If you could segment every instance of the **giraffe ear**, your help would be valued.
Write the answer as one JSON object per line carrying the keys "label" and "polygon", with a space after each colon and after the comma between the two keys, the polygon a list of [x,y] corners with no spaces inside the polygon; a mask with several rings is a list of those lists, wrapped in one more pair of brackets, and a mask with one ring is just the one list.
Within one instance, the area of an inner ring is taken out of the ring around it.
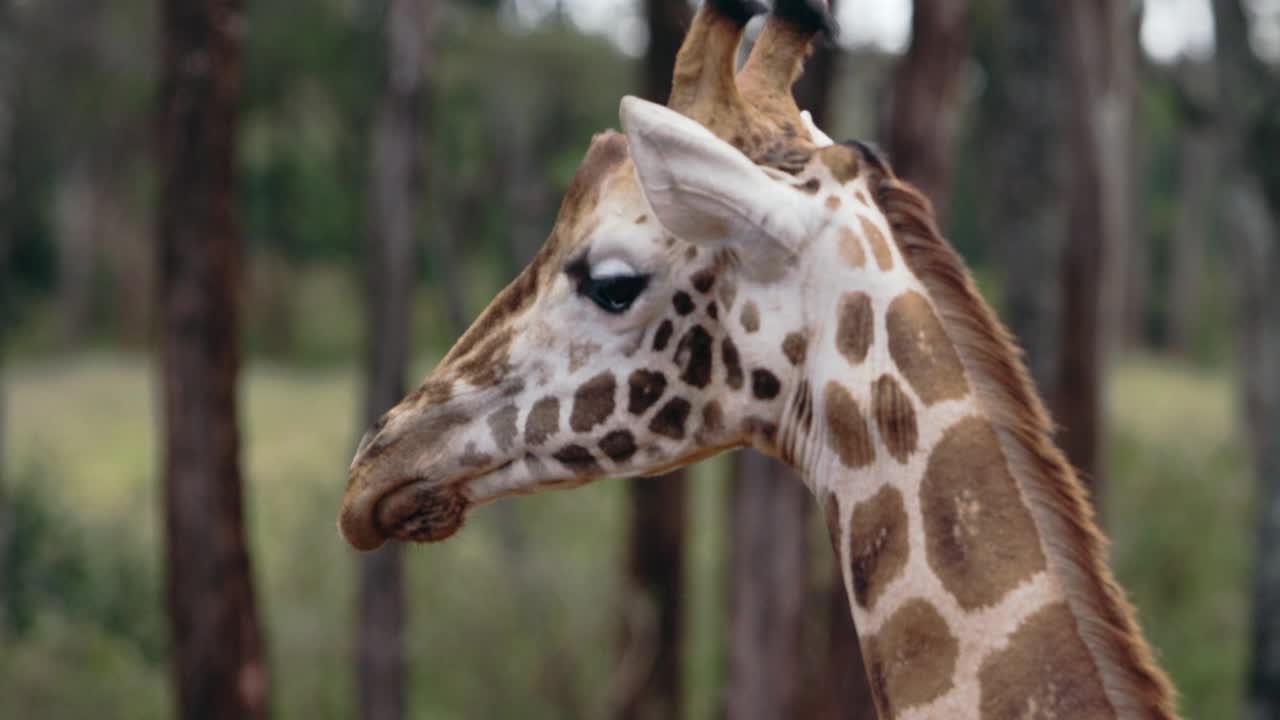
{"label": "giraffe ear", "polygon": [[621,118],[642,190],[655,215],[669,232],[687,241],[733,245],[748,258],[776,257],[778,250],[786,250],[787,240],[802,237],[802,215],[793,193],[780,191],[778,183],[742,153],[697,122],[663,106],[628,96],[621,101]]}

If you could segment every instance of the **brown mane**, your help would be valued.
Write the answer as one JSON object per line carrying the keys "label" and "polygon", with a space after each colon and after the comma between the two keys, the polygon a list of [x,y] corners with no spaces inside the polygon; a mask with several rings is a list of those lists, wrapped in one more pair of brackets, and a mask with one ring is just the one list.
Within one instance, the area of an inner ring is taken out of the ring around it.
{"label": "brown mane", "polygon": [[929,201],[915,188],[893,176],[885,164],[870,169],[872,195],[889,222],[896,244],[912,272],[921,280],[941,315],[946,329],[977,389],[978,398],[996,428],[1009,463],[1028,498],[1037,521],[1045,535],[1053,569],[1058,573],[1082,638],[1098,665],[1108,697],[1120,717],[1176,718],[1176,692],[1156,663],[1136,623],[1134,609],[1116,582],[1106,560],[1106,541],[1098,529],[1085,487],[1051,436],[1052,423],[1034,387],[1016,342],[980,296],[962,259],[939,232]]}

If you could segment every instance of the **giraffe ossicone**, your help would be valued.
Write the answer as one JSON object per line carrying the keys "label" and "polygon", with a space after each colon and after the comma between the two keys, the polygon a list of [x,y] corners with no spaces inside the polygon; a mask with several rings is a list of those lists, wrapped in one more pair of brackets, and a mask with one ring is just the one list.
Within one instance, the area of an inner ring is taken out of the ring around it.
{"label": "giraffe ossicone", "polygon": [[753,446],[794,465],[825,509],[881,718],[1174,717],[1173,694],[1147,649],[1127,601],[1112,579],[1082,486],[1050,439],[1049,423],[1012,343],[976,291],[963,263],[937,232],[929,205],[864,144],[834,144],[796,107],[790,92],[812,38],[829,21],[818,0],[779,0],[741,72],[733,64],[750,3],[710,0],[698,11],[677,60],[669,108],[628,97],[620,105],[623,130],[595,136],[568,190],[548,240],[528,267],[487,308],[423,383],[370,429],[353,459],[338,526],[351,545],[367,551],[390,539],[436,542],[457,533],[470,509],[501,497],[577,486],[603,477],[656,474],[735,447]]}

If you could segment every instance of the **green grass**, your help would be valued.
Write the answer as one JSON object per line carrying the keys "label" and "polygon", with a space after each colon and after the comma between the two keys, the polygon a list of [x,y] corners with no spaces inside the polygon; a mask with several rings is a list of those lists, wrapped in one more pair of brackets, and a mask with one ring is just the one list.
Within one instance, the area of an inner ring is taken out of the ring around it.
{"label": "green grass", "polygon": [[[23,718],[164,718],[171,708],[165,659],[156,467],[154,369],[138,356],[94,355],[8,367],[9,483],[21,516],[19,586],[0,589],[25,609],[0,654],[0,697]],[[476,511],[466,532],[444,544],[407,549],[411,715],[424,718],[554,717],[602,714],[614,668],[626,485],[608,480],[573,492],[539,495]],[[1250,531],[1249,484],[1228,378],[1141,359],[1118,366],[1111,383],[1108,513],[1116,570],[1140,609],[1143,624],[1184,695],[1184,710],[1193,718],[1238,717],[1244,664]],[[355,558],[333,527],[359,410],[354,371],[252,366],[241,389],[249,523],[258,594],[266,615],[277,717],[351,717],[355,708],[352,663]],[[725,510],[724,462],[700,465],[693,484],[688,676],[690,718],[715,716],[723,677]]]}

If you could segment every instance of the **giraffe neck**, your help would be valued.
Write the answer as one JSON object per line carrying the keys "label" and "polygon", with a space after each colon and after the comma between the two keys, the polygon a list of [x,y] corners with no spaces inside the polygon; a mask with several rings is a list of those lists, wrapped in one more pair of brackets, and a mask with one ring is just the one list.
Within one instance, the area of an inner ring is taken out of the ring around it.
{"label": "giraffe neck", "polygon": [[[819,332],[831,356],[811,367],[781,432],[780,452],[803,470],[808,484],[825,504],[880,717],[1172,717],[1171,691],[1151,660],[1128,605],[1112,579],[1079,481],[1048,438],[1048,423],[1014,349],[975,290],[964,267],[937,234],[924,206],[912,191],[881,193],[869,188],[893,227],[882,227],[853,213],[835,239],[835,251],[857,272],[875,273],[875,279],[847,283],[864,291],[839,291],[832,326]],[[850,250],[851,237],[864,239],[869,253]]]}

